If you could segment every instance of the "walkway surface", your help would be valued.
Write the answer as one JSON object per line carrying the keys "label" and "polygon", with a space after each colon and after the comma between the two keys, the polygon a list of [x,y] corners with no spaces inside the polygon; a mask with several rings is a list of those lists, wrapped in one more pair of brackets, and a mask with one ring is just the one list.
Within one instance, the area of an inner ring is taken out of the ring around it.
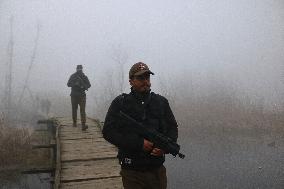
{"label": "walkway surface", "polygon": [[69,118],[57,118],[58,124],[58,135],[60,143],[60,181],[59,188],[64,189],[114,189],[119,189],[123,188],[121,178],[119,172],[121,170],[116,157],[117,153],[117,149],[112,145],[104,140],[102,136],[99,122],[97,120],[87,119],[87,124],[89,127],[86,131],[82,131],[80,123],[77,127],[72,127],[72,120]]}

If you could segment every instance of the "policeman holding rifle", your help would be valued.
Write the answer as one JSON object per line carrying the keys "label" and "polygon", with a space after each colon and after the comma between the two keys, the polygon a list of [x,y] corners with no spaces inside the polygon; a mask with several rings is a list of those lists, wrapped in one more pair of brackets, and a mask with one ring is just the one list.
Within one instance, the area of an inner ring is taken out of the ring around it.
{"label": "policeman holding rifle", "polygon": [[139,62],[132,66],[129,72],[129,82],[131,86],[131,92],[128,94],[122,94],[116,97],[112,102],[107,113],[103,129],[103,135],[106,140],[118,147],[118,157],[121,168],[121,173],[124,189],[167,189],[167,184],[166,169],[163,164],[165,160],[165,154],[170,153],[175,156],[177,155],[184,159],[184,154],[179,153],[179,145],[176,143],[178,135],[178,126],[167,99],[164,97],[151,91],[150,75],[155,75],[145,63]]}

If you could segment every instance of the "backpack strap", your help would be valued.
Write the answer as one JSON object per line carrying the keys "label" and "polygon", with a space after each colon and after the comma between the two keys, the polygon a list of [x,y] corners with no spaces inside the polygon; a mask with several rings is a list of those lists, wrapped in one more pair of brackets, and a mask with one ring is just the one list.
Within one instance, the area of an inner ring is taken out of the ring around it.
{"label": "backpack strap", "polygon": [[118,96],[119,102],[120,110],[123,110],[124,105],[124,101],[127,94],[126,93],[122,93],[122,94]]}
{"label": "backpack strap", "polygon": [[161,95],[153,93],[152,96],[154,96],[155,100],[158,100],[159,104],[158,106],[159,112],[159,121],[160,126],[159,128],[161,133],[166,134],[168,129],[168,126],[166,122],[165,111],[165,107],[166,109],[165,104],[164,97],[161,96]]}

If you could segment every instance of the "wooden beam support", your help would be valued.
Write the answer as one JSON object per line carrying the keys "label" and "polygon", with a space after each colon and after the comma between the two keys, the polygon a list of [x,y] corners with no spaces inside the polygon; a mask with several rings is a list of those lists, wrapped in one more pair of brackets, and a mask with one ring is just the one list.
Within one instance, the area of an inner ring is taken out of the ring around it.
{"label": "wooden beam support", "polygon": [[49,168],[34,168],[22,171],[20,172],[23,174],[31,174],[46,173],[54,173],[55,169],[56,168],[51,168],[51,167]]}
{"label": "wooden beam support", "polygon": [[55,148],[56,146],[56,144],[49,144],[45,145],[33,145],[32,147],[33,149],[44,148]]}

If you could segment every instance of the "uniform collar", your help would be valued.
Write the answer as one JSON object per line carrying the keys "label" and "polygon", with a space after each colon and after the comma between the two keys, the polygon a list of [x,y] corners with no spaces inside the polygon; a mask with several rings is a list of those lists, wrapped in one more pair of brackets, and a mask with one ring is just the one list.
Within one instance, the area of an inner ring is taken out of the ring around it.
{"label": "uniform collar", "polygon": [[143,102],[148,101],[149,101],[151,95],[150,94],[151,91],[150,90],[144,93],[137,92],[137,91],[132,88],[134,87],[131,87],[131,91],[130,94],[131,94],[137,99]]}

